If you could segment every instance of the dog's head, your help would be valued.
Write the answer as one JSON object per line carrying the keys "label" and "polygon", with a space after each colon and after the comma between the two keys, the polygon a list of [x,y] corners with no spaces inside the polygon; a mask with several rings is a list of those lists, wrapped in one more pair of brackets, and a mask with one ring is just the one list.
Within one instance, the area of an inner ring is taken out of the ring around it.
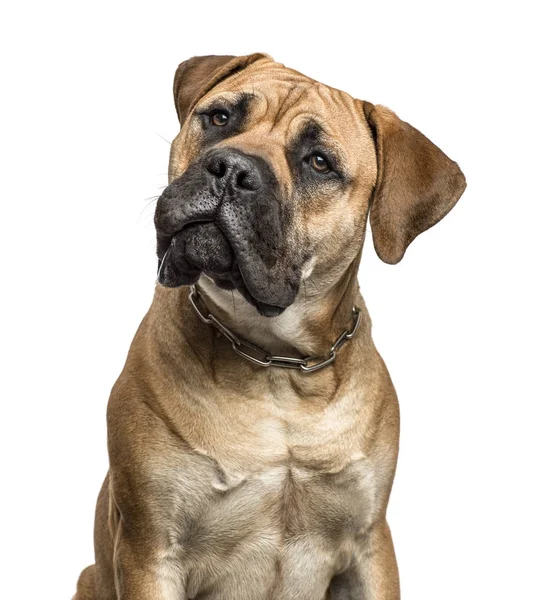
{"label": "dog's head", "polygon": [[223,56],[194,57],[180,65],[175,76],[174,94],[181,130],[172,145],[168,186],[159,199],[155,215],[160,284],[171,287],[195,283],[203,271],[221,288],[237,290],[264,315],[276,316],[295,301],[302,279],[310,277],[319,285],[333,285],[360,255],[369,211],[376,252],[384,262],[398,263],[412,240],[447,214],[465,190],[465,179],[458,166],[422,134],[386,108],[354,99],[345,93],[319,83],[260,54],[241,57]]}

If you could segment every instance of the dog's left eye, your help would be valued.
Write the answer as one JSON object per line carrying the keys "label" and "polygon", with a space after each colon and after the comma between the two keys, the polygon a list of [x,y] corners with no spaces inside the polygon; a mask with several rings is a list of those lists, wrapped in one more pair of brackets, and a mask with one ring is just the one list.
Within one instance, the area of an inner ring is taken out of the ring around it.
{"label": "dog's left eye", "polygon": [[216,126],[221,127],[225,126],[228,122],[229,116],[227,112],[221,110],[217,111],[214,111],[210,116],[212,124]]}
{"label": "dog's left eye", "polygon": [[309,161],[312,168],[316,171],[323,174],[331,171],[331,167],[327,159],[323,155],[319,153],[315,153],[310,156]]}

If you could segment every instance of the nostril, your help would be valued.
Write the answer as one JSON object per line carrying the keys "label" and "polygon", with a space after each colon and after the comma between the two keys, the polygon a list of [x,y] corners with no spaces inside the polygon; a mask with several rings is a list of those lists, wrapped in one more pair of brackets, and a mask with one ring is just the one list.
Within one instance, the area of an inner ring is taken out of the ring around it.
{"label": "nostril", "polygon": [[227,171],[227,166],[225,162],[221,159],[217,157],[215,157],[207,163],[206,167],[207,171],[216,177],[221,178],[225,176]]}
{"label": "nostril", "polygon": [[237,173],[236,178],[236,183],[237,187],[248,190],[254,191],[260,187],[260,183],[259,178],[255,172],[246,170],[242,170]]}

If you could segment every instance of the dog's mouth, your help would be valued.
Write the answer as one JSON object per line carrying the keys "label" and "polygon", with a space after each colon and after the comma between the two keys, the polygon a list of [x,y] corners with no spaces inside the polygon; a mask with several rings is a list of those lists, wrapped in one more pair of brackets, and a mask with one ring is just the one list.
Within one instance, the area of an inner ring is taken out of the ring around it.
{"label": "dog's mouth", "polygon": [[212,221],[190,223],[166,241],[165,245],[159,246],[159,263],[157,279],[160,284],[166,287],[176,287],[195,284],[202,273],[206,274],[222,289],[231,290],[235,289],[264,316],[273,317],[282,313],[288,305],[282,306],[268,303],[258,298],[259,291],[247,283],[232,246],[217,224]]}

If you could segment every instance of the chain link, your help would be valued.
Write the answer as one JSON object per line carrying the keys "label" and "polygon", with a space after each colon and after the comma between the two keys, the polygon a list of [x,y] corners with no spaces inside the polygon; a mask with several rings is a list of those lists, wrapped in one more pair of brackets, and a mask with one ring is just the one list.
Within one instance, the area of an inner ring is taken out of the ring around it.
{"label": "chain link", "polygon": [[328,355],[324,357],[309,356],[304,358],[270,355],[261,348],[240,338],[211,313],[203,314],[199,301],[204,303],[195,285],[192,285],[189,299],[198,316],[204,323],[214,326],[231,344],[234,351],[247,360],[262,367],[274,367],[296,369],[309,373],[319,370],[333,363],[339,350],[345,343],[353,338],[359,327],[361,319],[361,312],[359,308],[353,307],[352,314],[353,324],[351,330],[344,330],[331,347]]}

